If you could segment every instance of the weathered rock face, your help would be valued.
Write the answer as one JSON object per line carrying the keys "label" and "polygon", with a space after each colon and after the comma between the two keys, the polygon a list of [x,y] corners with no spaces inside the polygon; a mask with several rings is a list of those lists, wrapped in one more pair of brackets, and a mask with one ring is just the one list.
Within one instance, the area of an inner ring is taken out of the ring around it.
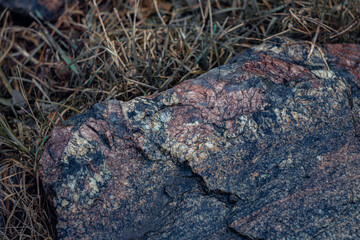
{"label": "weathered rock face", "polygon": [[194,80],[186,81],[174,88],[147,98],[138,98],[129,102],[108,101],[94,105],[90,110],[67,121],[65,126],[56,127],[40,162],[40,173],[45,184],[54,191],[49,193],[57,210],[59,239],[249,239],[339,239],[360,238],[360,115],[360,47],[356,45],[326,45],[321,52],[316,50],[307,62],[309,46],[286,39],[279,39],[249,50],[235,58],[231,63],[211,71]]}

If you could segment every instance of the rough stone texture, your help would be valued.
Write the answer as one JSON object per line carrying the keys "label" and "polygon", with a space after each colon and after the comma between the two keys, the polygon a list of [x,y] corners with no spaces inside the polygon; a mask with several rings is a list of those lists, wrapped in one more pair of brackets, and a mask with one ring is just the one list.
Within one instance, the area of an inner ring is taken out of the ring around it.
{"label": "rough stone texture", "polygon": [[0,7],[7,8],[11,11],[21,15],[28,15],[31,11],[35,16],[39,16],[35,13],[37,12],[46,20],[52,20],[57,14],[63,6],[64,4],[64,0],[0,0]]}
{"label": "rough stone texture", "polygon": [[67,121],[65,125],[56,127],[40,162],[40,173],[58,213],[58,239],[308,239],[360,239],[360,144],[359,140],[360,94],[360,46],[347,44],[325,46],[320,53],[317,49],[307,62],[309,45],[285,39],[278,39],[248,50],[235,58],[229,64],[213,70],[193,80],[186,81],[174,88],[147,98],[138,98],[129,102],[109,101],[94,105],[90,110]]}

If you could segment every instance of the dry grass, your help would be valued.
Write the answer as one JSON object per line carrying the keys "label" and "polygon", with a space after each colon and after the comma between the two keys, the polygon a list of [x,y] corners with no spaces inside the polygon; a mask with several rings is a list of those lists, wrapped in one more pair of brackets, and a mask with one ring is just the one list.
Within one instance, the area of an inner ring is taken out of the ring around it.
{"label": "dry grass", "polygon": [[0,232],[4,239],[49,239],[55,236],[54,220],[46,200],[43,195],[37,171],[37,163],[54,124],[59,124],[70,116],[84,111],[96,102],[112,99],[127,101],[138,96],[146,96],[169,88],[186,79],[193,78],[211,69],[225,63],[236,54],[247,48],[265,41],[270,41],[273,36],[287,36],[309,42],[309,53],[318,45],[335,42],[360,43],[360,25],[359,10],[360,0],[353,1],[327,0],[309,1],[241,0],[202,0],[168,1],[137,0],[119,1],[115,0],[67,4],[63,13],[55,22],[43,22],[34,17],[29,26],[16,25],[7,11],[0,12]]}

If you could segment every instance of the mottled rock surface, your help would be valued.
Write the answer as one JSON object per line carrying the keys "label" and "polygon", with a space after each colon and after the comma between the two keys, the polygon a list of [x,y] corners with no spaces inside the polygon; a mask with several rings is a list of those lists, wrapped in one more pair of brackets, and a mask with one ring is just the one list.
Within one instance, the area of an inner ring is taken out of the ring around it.
{"label": "mottled rock surface", "polygon": [[236,57],[228,64],[213,70],[193,80],[188,80],[171,89],[147,98],[138,98],[129,102],[109,101],[94,105],[90,110],[67,121],[65,125],[56,127],[40,162],[40,173],[58,213],[58,239],[345,239],[360,239],[360,143],[359,139],[360,79],[360,46],[345,44],[324,46],[320,53],[317,49],[307,61],[310,45],[285,39],[277,39],[249,50]]}

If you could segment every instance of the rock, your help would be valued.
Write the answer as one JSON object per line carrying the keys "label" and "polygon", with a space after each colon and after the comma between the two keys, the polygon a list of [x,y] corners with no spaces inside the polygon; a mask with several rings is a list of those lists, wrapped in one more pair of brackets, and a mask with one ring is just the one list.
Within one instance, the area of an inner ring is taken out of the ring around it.
{"label": "rock", "polygon": [[10,0],[12,1],[6,0],[0,0],[0,7],[7,8],[11,11],[21,15],[27,15],[31,12],[32,13],[36,16],[44,19],[45,20],[50,20],[54,19],[62,8],[64,4],[64,0]]}
{"label": "rock", "polygon": [[329,45],[315,51],[307,62],[309,45],[287,39],[278,39],[243,52],[228,64],[202,75],[196,79],[186,81],[171,89],[148,97],[141,97],[128,102],[108,101],[96,104],[88,111],[69,120],[63,125],[55,128],[40,162],[40,174],[58,214],[58,239],[305,239],[360,239],[360,146],[359,137],[360,93],[359,89],[360,47],[352,44]]}
{"label": "rock", "polygon": [[5,219],[2,212],[1,214],[0,212],[0,230],[1,228],[0,233],[4,234],[3,228],[4,230],[6,223]]}

